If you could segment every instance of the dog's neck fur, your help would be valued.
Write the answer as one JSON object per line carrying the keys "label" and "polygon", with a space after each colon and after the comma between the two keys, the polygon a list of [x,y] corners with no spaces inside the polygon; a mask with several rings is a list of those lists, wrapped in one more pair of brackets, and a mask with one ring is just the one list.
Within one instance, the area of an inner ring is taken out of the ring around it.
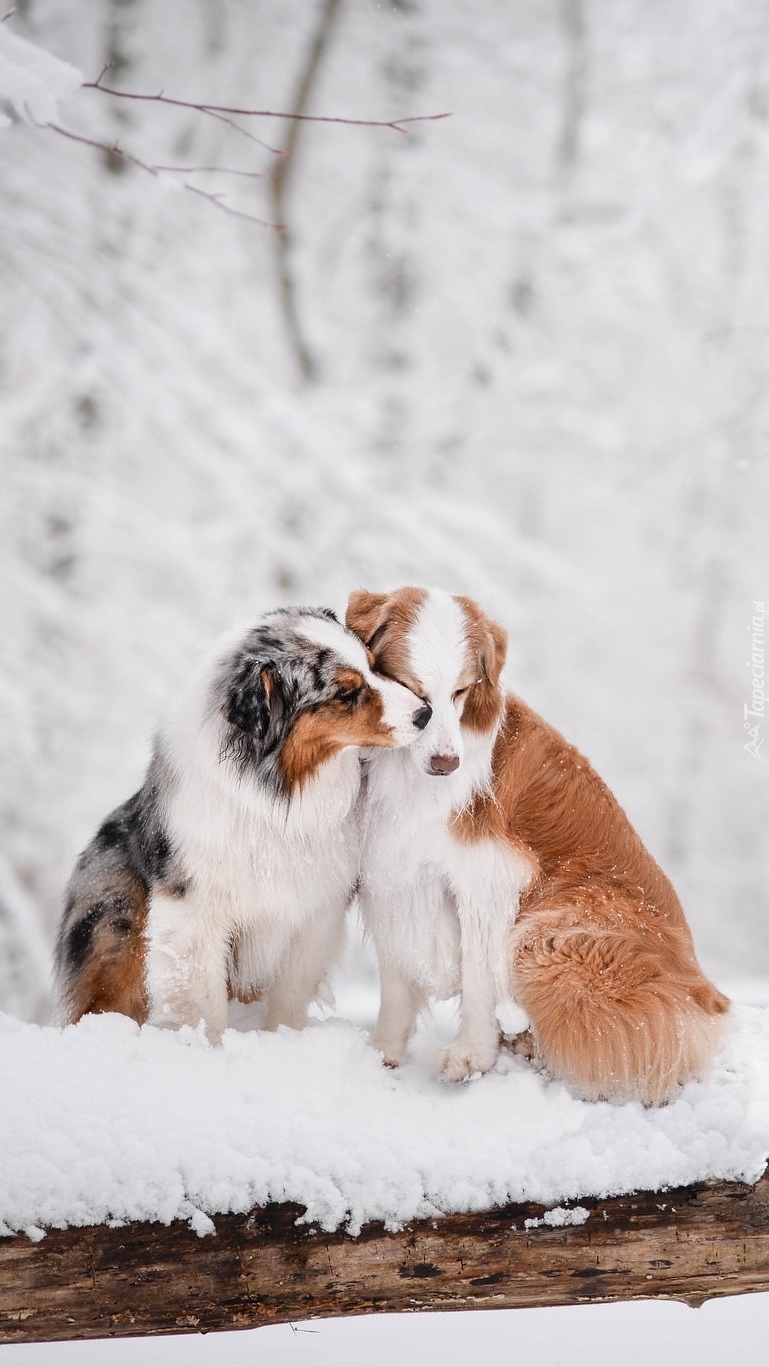
{"label": "dog's neck fur", "polygon": [[[355,805],[360,785],[360,764],[356,750],[344,749],[330,759],[290,800],[261,784],[257,772],[241,771],[232,759],[221,754],[221,728],[216,719],[208,716],[201,726],[183,707],[167,722],[158,745],[175,778],[171,786],[168,815],[171,827],[204,830],[225,849],[231,841],[233,827],[238,826],[238,838],[249,844],[260,839],[260,832],[266,826],[288,839],[306,840],[329,830],[329,823],[342,822]],[[195,744],[190,744],[190,723],[196,726]],[[182,824],[176,817],[182,807],[186,809]],[[184,756],[184,764],[176,763],[176,756]]]}
{"label": "dog's neck fur", "polygon": [[463,810],[477,793],[489,792],[491,785],[493,750],[501,722],[501,718],[490,732],[480,733],[461,728],[464,753],[461,765],[454,773],[442,776],[427,773],[416,761],[408,749],[370,752],[366,762],[366,787],[368,803],[384,808],[413,810],[416,790],[421,823],[432,818],[445,823]]}

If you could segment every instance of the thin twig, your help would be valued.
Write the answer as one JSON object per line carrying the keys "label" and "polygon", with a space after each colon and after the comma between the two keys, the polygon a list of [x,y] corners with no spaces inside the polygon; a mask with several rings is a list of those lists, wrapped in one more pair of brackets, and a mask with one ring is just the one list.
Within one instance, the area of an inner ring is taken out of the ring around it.
{"label": "thin twig", "polygon": [[[290,113],[277,111],[248,109],[178,99],[167,96],[161,91],[154,95],[120,90],[103,85],[104,77],[115,63],[107,63],[95,81],[83,83],[82,89],[96,90],[116,98],[167,105],[196,111],[219,121],[274,155],[284,156],[282,149],[274,148],[235,122],[235,118],[274,118],[292,122],[295,130],[299,123],[319,123],[374,128],[388,128],[401,133],[407,133],[407,124],[444,119],[448,114],[412,116],[394,120],[370,120],[306,114],[302,109],[305,99],[299,98],[297,111]],[[116,141],[110,144],[75,133],[57,124],[51,123],[46,125],[61,136],[123,160],[154,176],[164,173],[173,174],[190,174],[219,171],[223,174],[238,175],[248,178],[260,178],[261,173],[235,170],[230,168],[154,166],[125,151]],[[227,205],[220,194],[205,191],[186,181],[183,188],[208,200],[227,214],[277,230],[285,237],[284,224],[267,221]],[[287,177],[283,174],[275,179],[274,186],[279,187],[274,197],[280,202]],[[327,0],[330,13],[336,8],[336,0]],[[289,140],[292,153],[296,143],[295,131]],[[2,23],[16,12],[12,8],[3,18]]]}
{"label": "thin twig", "polygon": [[[154,166],[144,162],[121,148],[117,142],[110,144],[100,142],[72,132],[54,123],[40,126],[48,128],[66,138],[120,158],[157,177],[161,173],[175,173],[189,174],[207,170],[220,170],[225,174],[237,174],[256,177],[259,173],[231,171],[226,168],[189,168]],[[265,220],[241,210],[235,209],[225,203],[221,194],[206,191],[186,181],[183,188],[208,200],[221,210],[231,216],[245,219],[260,226],[278,230],[282,225]]]}
{"label": "thin twig", "polygon": [[214,193],[205,191],[189,183],[185,183],[183,188],[195,194],[208,200],[223,211],[231,216],[245,219],[271,229],[280,230],[283,225],[263,220],[246,212],[232,208],[225,203],[221,194]]}
{"label": "thin twig", "polygon": [[[279,156],[283,154],[282,149],[274,147],[221,113],[211,108],[204,108],[193,103],[186,105],[179,102],[182,107],[187,107],[206,113],[210,116],[273,155]],[[101,84],[105,74],[115,66],[115,62],[108,62],[102,69],[96,81],[91,83],[85,83],[82,88],[89,89],[95,89],[124,98],[134,98],[140,100],[156,100],[163,103],[172,103],[161,92],[160,96],[133,95],[128,92],[111,90]]]}
{"label": "thin twig", "polygon": [[283,155],[283,149],[273,146],[238,124],[233,119],[211,109],[190,105],[194,109],[200,108],[200,112],[206,113],[212,118],[223,124],[269,153],[279,157]]}
{"label": "thin twig", "polygon": [[266,173],[260,172],[254,172],[223,166],[194,166],[188,167],[155,165],[151,168],[156,172],[183,174],[214,173],[236,176],[252,179],[264,179]]}
{"label": "thin twig", "polygon": [[100,77],[94,82],[85,82],[82,88],[98,90],[114,97],[137,101],[157,103],[194,110],[213,116],[218,115],[255,118],[272,118],[291,121],[324,123],[351,126],[387,128],[403,133],[407,131],[406,125],[420,122],[441,120],[451,116],[449,112],[436,114],[411,116],[390,120],[375,120],[328,116],[223,106],[204,102],[186,101],[166,96],[163,92],[151,94],[123,91],[103,85]]}
{"label": "thin twig", "polygon": [[102,142],[77,134],[53,122],[38,126],[50,129],[70,140],[93,148],[127,161],[152,175],[157,176],[159,169],[148,164],[122,149],[117,142],[110,144]]}

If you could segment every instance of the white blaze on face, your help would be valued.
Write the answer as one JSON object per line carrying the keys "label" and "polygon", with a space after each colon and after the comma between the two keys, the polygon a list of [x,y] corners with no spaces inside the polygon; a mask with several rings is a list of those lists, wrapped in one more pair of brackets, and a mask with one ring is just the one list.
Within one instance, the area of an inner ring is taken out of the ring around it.
{"label": "white blaze on face", "polygon": [[384,723],[392,729],[395,748],[413,744],[421,733],[417,728],[414,719],[424,707],[421,700],[400,684],[373,675],[369,669],[366,680],[371,683],[381,695],[384,707],[383,716]]}
{"label": "white blaze on face", "polygon": [[427,772],[434,772],[430,762],[434,757],[462,761],[463,747],[460,724],[461,707],[454,700],[454,694],[464,682],[468,664],[467,624],[463,610],[450,594],[431,589],[420,607],[409,635],[409,653],[412,672],[423,686],[425,695],[433,710],[433,716],[412,749],[413,756]]}

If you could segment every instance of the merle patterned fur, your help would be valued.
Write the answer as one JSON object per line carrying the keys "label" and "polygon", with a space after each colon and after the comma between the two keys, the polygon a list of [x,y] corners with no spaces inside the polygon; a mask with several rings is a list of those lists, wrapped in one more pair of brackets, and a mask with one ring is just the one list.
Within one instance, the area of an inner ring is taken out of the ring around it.
{"label": "merle patterned fur", "polygon": [[182,897],[185,891],[185,880],[174,859],[171,843],[163,826],[159,796],[162,782],[167,780],[163,758],[156,748],[143,787],[108,816],[78,859],[68,886],[55,952],[56,972],[62,982],[82,968],[92,951],[97,931],[102,946],[105,938],[115,943],[143,928],[148,893],[152,886],[161,886],[172,895]]}
{"label": "merle patterned fur", "polygon": [[332,700],[337,693],[336,671],[343,662],[330,647],[308,642],[301,632],[301,618],[311,617],[339,622],[331,609],[291,608],[269,614],[260,625],[251,630],[234,652],[222,663],[211,698],[225,720],[222,749],[223,758],[232,760],[242,775],[254,769],[261,783],[277,797],[286,796],[279,755],[287,736],[299,716]]}

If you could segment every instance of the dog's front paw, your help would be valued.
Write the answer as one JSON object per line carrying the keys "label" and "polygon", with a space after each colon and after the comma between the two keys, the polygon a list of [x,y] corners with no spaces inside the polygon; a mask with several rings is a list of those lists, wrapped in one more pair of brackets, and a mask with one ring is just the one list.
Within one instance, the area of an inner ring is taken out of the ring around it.
{"label": "dog's front paw", "polygon": [[404,1062],[406,1055],[406,1047],[401,1048],[389,1041],[381,1040],[372,1034],[367,1040],[367,1044],[382,1056],[384,1066],[391,1069],[396,1069]]}
{"label": "dog's front paw", "polygon": [[468,1042],[457,1039],[441,1055],[439,1067],[442,1078],[448,1082],[463,1082],[487,1072],[495,1063],[498,1052],[498,1045],[496,1040],[492,1046],[474,1042]]}

